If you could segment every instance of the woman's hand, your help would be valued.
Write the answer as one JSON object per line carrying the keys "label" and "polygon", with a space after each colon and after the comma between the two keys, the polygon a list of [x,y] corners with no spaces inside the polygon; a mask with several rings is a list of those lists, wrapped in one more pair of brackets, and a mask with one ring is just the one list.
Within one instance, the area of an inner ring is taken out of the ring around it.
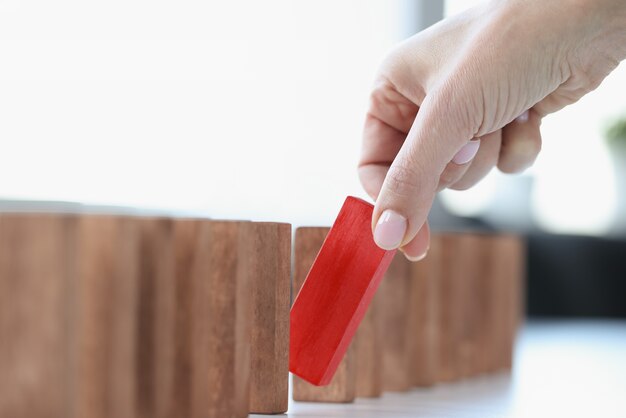
{"label": "woman's hand", "polygon": [[626,56],[626,3],[622,0],[504,0],[494,1],[443,21],[410,38],[395,49],[382,64],[373,90],[364,128],[362,155],[359,166],[360,179],[366,191],[376,202],[372,223],[376,243],[384,249],[400,248],[413,260],[423,257],[428,249],[429,233],[426,220],[436,192],[443,188],[466,189],[478,182],[495,166],[507,173],[519,172],[532,164],[541,148],[540,126],[542,117],[576,101],[597,86]]}

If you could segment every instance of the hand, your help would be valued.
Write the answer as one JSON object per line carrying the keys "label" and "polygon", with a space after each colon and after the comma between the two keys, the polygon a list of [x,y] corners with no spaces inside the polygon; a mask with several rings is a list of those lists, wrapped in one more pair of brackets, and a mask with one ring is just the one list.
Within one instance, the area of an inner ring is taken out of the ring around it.
{"label": "hand", "polygon": [[401,247],[410,260],[424,257],[428,248],[429,232],[426,220],[436,192],[443,188],[466,189],[478,182],[495,166],[507,173],[519,172],[532,164],[541,148],[540,126],[542,117],[574,102],[598,86],[626,55],[626,3],[621,0],[508,0],[492,2],[444,20],[400,44],[383,62],[373,89],[364,129],[359,175],[366,192],[376,201],[372,222],[375,240],[380,247],[390,249]]}

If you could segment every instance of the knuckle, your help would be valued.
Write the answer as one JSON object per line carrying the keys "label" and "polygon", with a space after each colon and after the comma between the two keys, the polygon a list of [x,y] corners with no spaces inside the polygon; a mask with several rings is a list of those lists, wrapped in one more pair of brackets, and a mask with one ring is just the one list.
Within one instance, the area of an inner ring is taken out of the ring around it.
{"label": "knuckle", "polygon": [[419,180],[420,176],[418,170],[409,167],[405,165],[395,165],[390,168],[387,174],[385,182],[386,184],[386,189],[390,192],[399,197],[408,197],[413,195],[419,191],[421,185]]}

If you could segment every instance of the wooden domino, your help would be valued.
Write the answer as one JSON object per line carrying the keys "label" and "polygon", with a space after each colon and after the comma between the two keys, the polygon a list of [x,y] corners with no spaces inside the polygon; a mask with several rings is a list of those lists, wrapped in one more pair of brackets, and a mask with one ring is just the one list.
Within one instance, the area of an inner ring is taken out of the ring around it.
{"label": "wooden domino", "polygon": [[498,364],[500,369],[511,370],[513,361],[515,338],[523,316],[523,303],[524,297],[523,286],[525,249],[523,241],[518,237],[511,235],[503,235],[498,237],[497,264],[497,273],[501,282],[501,296],[503,300],[501,307],[503,320],[501,324],[501,348],[499,352],[499,360]]}
{"label": "wooden domino", "polygon": [[382,343],[382,391],[408,391],[412,386],[411,370],[410,363],[414,353],[410,352],[409,337],[409,316],[411,291],[410,291],[412,279],[410,273],[411,264],[402,253],[398,252],[393,259],[380,286],[379,291],[376,297],[381,299],[381,308],[379,314]]}
{"label": "wooden domino", "polygon": [[382,250],[374,242],[371,229],[372,205],[362,200],[349,196],[345,202],[292,306],[290,317],[291,321],[290,336],[290,371],[295,374],[316,385],[326,385],[330,382],[346,351],[395,252]]}
{"label": "wooden domino", "polygon": [[462,265],[459,261],[462,256],[463,247],[458,234],[445,233],[440,235],[441,245],[440,280],[437,316],[439,332],[439,351],[437,356],[438,362],[438,382],[450,382],[460,379],[461,373],[459,354],[459,338],[461,334],[461,304],[464,296],[459,282],[463,280],[464,272]]}
{"label": "wooden domino", "polygon": [[[293,375],[293,399],[297,401],[318,402],[351,402],[355,399],[356,383],[356,370],[358,365],[355,357],[357,349],[355,344],[351,344],[346,354],[340,363],[335,374],[328,385],[322,386],[316,386],[297,376]],[[294,293],[298,292],[304,282],[307,275],[330,229],[325,227],[301,227],[296,230],[295,239],[295,252]]]}
{"label": "wooden domino", "polygon": [[358,329],[353,341],[356,352],[356,357],[358,364],[356,368],[355,375],[356,384],[355,389],[355,397],[374,398],[381,396],[382,392],[382,370],[383,366],[382,353],[382,330],[378,319],[381,313],[381,297],[375,296],[366,313]]}
{"label": "wooden domino", "polygon": [[244,224],[238,222],[216,221],[200,221],[191,280],[191,298],[185,302],[191,304],[190,337],[191,347],[191,380],[190,384],[191,410],[190,417],[197,418],[247,417],[249,408],[250,336],[250,300],[249,277],[239,266],[238,259],[240,246],[244,237]]}
{"label": "wooden domino", "polygon": [[495,370],[494,361],[497,357],[496,345],[497,333],[497,322],[500,318],[500,314],[496,309],[499,297],[494,269],[494,261],[497,257],[496,242],[492,234],[481,234],[477,236],[477,255],[479,270],[474,283],[474,291],[471,296],[475,299],[475,320],[478,325],[475,343],[479,349],[475,351],[475,357],[473,363],[474,367],[472,375],[488,373]]}
{"label": "wooden domino", "polygon": [[138,217],[131,220],[137,224],[138,256],[137,278],[138,282],[137,303],[138,320],[137,329],[137,414],[137,418],[165,418],[170,417],[173,386],[175,343],[174,327],[175,313],[174,249],[173,222],[167,218]]}
{"label": "wooden domino", "polygon": [[71,357],[75,363],[69,378],[72,403],[70,407],[73,416],[103,417],[112,416],[127,418],[134,417],[137,405],[137,376],[135,372],[138,346],[135,334],[137,327],[137,296],[138,292],[137,271],[137,236],[134,223],[125,217],[104,215],[82,215],[77,222],[76,247],[72,250],[75,267],[72,292],[75,298],[71,306]]}
{"label": "wooden domino", "polygon": [[484,324],[479,314],[484,302],[483,297],[485,290],[480,285],[480,279],[484,274],[484,269],[486,265],[481,257],[482,251],[482,240],[479,235],[472,233],[465,233],[456,235],[460,251],[456,255],[456,264],[453,287],[458,305],[458,318],[454,327],[455,331],[457,371],[459,378],[468,378],[477,373],[477,366],[480,349],[478,339]]}
{"label": "wooden domino", "polygon": [[291,263],[291,226],[287,224],[254,222],[247,225],[243,251],[240,261],[250,277],[249,281],[252,294],[250,357],[250,413],[275,414],[287,412],[288,403],[288,387],[289,323]]}
{"label": "wooden domino", "polygon": [[441,240],[438,234],[432,233],[431,237],[430,248],[425,259],[411,264],[411,286],[410,303],[408,315],[410,323],[408,329],[410,342],[412,385],[419,387],[431,386],[437,383],[439,340],[438,312],[440,276],[441,250]]}
{"label": "wooden domino", "polygon": [[403,255],[377,248],[371,234],[372,204],[348,196],[332,228],[316,227],[298,228],[295,235],[293,294],[298,294],[290,310],[291,225],[279,223],[88,214],[0,213],[0,417],[22,418],[67,417],[165,418],[183,416],[194,418],[244,418],[250,413],[279,414],[287,411],[289,369],[293,374],[293,400],[321,402],[351,402],[357,397],[379,397],[383,391],[403,391],[512,368],[515,337],[523,315],[524,242],[517,236],[467,233],[432,234],[429,255],[421,262],[409,263]]}
{"label": "wooden domino", "polygon": [[171,392],[164,403],[167,416],[191,416],[192,360],[192,330],[193,308],[191,303],[194,290],[193,271],[197,258],[200,254],[197,250],[201,221],[189,219],[174,220],[173,229],[174,276],[174,289],[173,338],[174,346],[173,351]]}
{"label": "wooden domino", "polygon": [[71,220],[64,216],[5,214],[0,215],[0,417],[25,418],[62,417],[68,414],[69,387],[65,384],[69,362],[69,312],[68,296],[70,292],[70,262]]}

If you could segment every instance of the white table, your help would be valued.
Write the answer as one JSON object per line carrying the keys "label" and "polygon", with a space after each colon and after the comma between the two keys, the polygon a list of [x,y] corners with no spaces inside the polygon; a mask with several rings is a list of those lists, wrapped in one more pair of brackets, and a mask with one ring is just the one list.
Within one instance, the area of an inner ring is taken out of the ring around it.
{"label": "white table", "polygon": [[338,417],[370,418],[385,417],[394,418],[417,417],[582,417],[626,417],[626,321],[531,321],[523,328],[517,345],[515,367],[512,375],[504,373],[426,389],[414,390],[407,393],[387,393],[380,399],[358,399],[354,404],[333,404],[290,402],[288,416],[303,418]]}

